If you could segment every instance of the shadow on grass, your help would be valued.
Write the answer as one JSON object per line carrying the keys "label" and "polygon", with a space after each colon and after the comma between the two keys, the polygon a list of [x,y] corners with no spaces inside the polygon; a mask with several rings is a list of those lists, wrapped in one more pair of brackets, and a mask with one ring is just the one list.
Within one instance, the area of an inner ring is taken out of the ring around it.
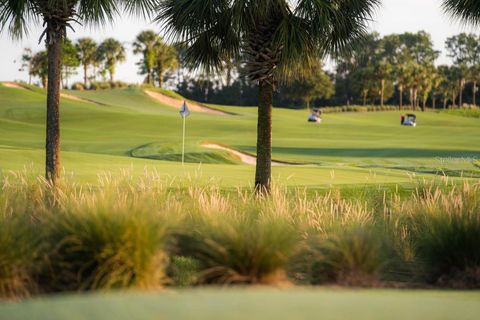
{"label": "shadow on grass", "polygon": [[[369,158],[373,157],[398,158],[439,158],[439,160],[455,160],[459,161],[464,160],[471,162],[476,159],[480,159],[480,151],[464,150],[458,149],[454,150],[432,149],[408,148],[322,148],[286,147],[275,147],[271,150],[275,153],[284,154],[297,154],[317,156],[330,156],[353,157],[362,157]],[[239,149],[251,152],[255,152],[255,149],[250,146],[238,146]]]}

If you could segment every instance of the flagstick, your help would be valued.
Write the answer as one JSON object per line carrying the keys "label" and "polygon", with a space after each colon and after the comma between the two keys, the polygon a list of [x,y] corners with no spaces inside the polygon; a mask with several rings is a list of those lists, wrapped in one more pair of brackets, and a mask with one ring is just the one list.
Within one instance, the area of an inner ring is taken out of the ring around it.
{"label": "flagstick", "polygon": [[185,151],[185,133],[186,129],[185,131],[186,125],[186,117],[183,117],[183,136],[182,153],[182,166],[184,165]]}

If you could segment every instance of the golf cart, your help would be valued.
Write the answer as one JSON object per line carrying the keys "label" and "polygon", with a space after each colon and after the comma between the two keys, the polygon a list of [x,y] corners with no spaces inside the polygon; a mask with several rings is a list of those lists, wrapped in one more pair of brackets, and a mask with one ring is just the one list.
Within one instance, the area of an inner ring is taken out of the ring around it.
{"label": "golf cart", "polygon": [[318,108],[313,108],[311,113],[308,118],[308,122],[322,123],[321,114],[321,110]]}
{"label": "golf cart", "polygon": [[414,114],[408,114],[406,115],[402,115],[401,118],[401,125],[405,126],[409,126],[416,127],[416,115]]}

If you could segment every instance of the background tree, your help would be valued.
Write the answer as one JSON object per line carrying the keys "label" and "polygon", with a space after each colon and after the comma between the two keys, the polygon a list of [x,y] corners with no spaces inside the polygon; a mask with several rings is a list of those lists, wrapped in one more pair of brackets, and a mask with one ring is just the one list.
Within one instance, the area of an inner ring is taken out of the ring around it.
{"label": "background tree", "polygon": [[[363,85],[358,85],[357,80],[360,68],[372,68],[372,60],[375,56],[378,49],[379,33],[370,33],[366,35],[361,43],[357,43],[352,50],[344,52],[336,56],[335,94],[339,103],[348,105],[352,102],[362,101],[366,103],[365,91],[363,89]],[[366,89],[368,91],[373,83]],[[364,73],[368,73],[367,71],[363,71]]]}
{"label": "background tree", "polygon": [[146,30],[148,31],[143,31],[138,35],[133,43],[133,53],[142,55],[142,60],[136,64],[140,66],[140,70],[139,74],[143,75],[146,74],[146,83],[153,85],[154,77],[154,70],[156,59],[156,47],[159,37],[157,33],[151,30]]}
{"label": "background tree", "polygon": [[375,88],[378,88],[377,83],[378,80],[375,74],[375,70],[374,70],[373,66],[368,66],[366,67],[360,68],[355,71],[352,76],[353,82],[353,87],[355,91],[360,93],[362,100],[362,105],[367,105],[367,101],[369,96],[375,96],[374,92]]}
{"label": "background tree", "polygon": [[87,88],[89,78],[88,75],[88,68],[94,65],[98,47],[96,42],[90,38],[82,38],[78,39],[75,46],[77,51],[79,61],[83,67],[83,73],[84,87]]}
{"label": "background tree", "polygon": [[64,88],[69,88],[69,83],[68,81],[71,76],[76,74],[76,69],[80,66],[80,62],[76,48],[72,41],[66,38],[62,44],[62,62],[61,60],[63,72],[62,76],[64,81]]}
{"label": "background tree", "polygon": [[286,78],[297,70],[299,63],[303,65],[327,53],[335,53],[349,46],[364,34],[368,21],[379,2],[375,0],[346,0],[339,2],[308,0],[293,2],[285,0],[260,1],[226,0],[211,2],[200,0],[183,1],[170,0],[163,0],[159,8],[160,12],[157,20],[162,21],[176,38],[188,44],[186,60],[194,67],[202,67],[212,70],[222,69],[224,57],[244,57],[249,80],[258,84],[259,88],[257,140],[257,158],[255,184],[258,193],[269,192],[271,184],[272,114],[273,95],[276,82]]}
{"label": "background tree", "polygon": [[5,0],[0,0],[0,31],[7,29],[11,36],[18,39],[24,36],[27,32],[29,23],[38,24],[42,22],[45,28],[40,39],[45,38],[48,52],[48,79],[46,129],[46,178],[54,184],[60,173],[60,126],[59,115],[62,53],[62,43],[67,34],[67,29],[74,21],[88,25],[104,24],[108,21],[113,19],[114,15],[122,9],[129,13],[146,15],[157,6],[157,0],[120,0],[116,1],[108,0],[85,1],[77,0],[23,0],[19,1]]}
{"label": "background tree", "polygon": [[108,38],[100,44],[98,49],[101,59],[104,63],[104,68],[108,73],[111,81],[113,83],[116,69],[116,65],[126,60],[126,51],[123,45],[117,40],[113,38]]}
{"label": "background tree", "polygon": [[479,63],[469,68],[468,74],[467,76],[468,80],[472,82],[472,103],[475,107],[477,105],[477,101],[476,98],[478,90],[478,85],[480,82],[480,63]]}
{"label": "background tree", "polygon": [[48,55],[47,51],[40,51],[33,55],[31,62],[32,67],[31,74],[34,76],[39,77],[42,85],[46,90],[48,86]]}
{"label": "background tree", "polygon": [[32,70],[33,64],[32,66],[33,53],[32,49],[28,48],[24,48],[20,61],[21,65],[19,71],[22,72],[27,72],[29,77],[29,81],[28,82],[30,86],[32,82]]}
{"label": "background tree", "polygon": [[374,71],[375,76],[380,83],[380,104],[382,108],[384,105],[385,95],[385,91],[387,83],[385,82],[390,82],[393,71],[393,68],[391,64],[383,57],[380,61],[375,64]]}
{"label": "background tree", "polygon": [[308,110],[310,110],[311,102],[316,99],[329,98],[333,95],[335,89],[332,81],[328,75],[323,71],[321,62],[319,61],[312,65],[312,66],[305,74],[302,78],[293,80],[280,88],[280,93],[294,99],[302,100]]}
{"label": "background tree", "polygon": [[442,91],[442,84],[448,80],[444,77],[444,73],[443,75],[438,68],[436,68],[431,80],[431,92],[432,108],[436,110],[436,103],[437,99],[442,97],[443,92]]}
{"label": "background tree", "polygon": [[160,88],[162,88],[164,84],[165,73],[169,71],[175,71],[178,67],[177,53],[175,47],[171,46],[164,42],[162,38],[159,38],[154,47],[155,53],[155,75],[158,82]]}

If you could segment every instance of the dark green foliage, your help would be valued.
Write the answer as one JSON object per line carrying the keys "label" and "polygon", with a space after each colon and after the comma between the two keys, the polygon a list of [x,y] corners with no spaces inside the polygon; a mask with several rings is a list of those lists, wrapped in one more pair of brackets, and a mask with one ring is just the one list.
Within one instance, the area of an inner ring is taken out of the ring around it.
{"label": "dark green foliage", "polygon": [[420,274],[430,283],[449,287],[480,288],[480,217],[478,203],[476,209],[471,211],[465,208],[451,211],[438,210],[430,214],[424,213],[416,217],[412,223],[412,236],[415,244]]}
{"label": "dark green foliage", "polygon": [[200,265],[198,261],[194,259],[188,257],[180,256],[173,256],[168,269],[167,274],[171,280],[171,284],[175,286],[182,287],[192,286],[196,284]]}

